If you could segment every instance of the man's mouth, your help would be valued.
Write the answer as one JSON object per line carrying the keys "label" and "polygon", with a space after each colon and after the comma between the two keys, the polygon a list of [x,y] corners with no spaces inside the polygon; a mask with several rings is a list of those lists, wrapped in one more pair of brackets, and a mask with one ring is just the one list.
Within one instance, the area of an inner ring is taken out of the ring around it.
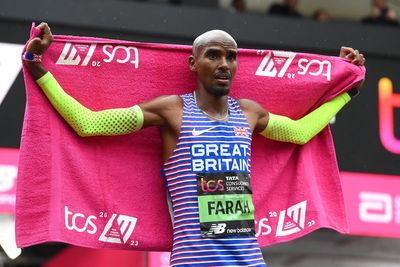
{"label": "man's mouth", "polygon": [[226,84],[230,82],[231,76],[229,73],[216,73],[214,76],[215,79],[220,83]]}

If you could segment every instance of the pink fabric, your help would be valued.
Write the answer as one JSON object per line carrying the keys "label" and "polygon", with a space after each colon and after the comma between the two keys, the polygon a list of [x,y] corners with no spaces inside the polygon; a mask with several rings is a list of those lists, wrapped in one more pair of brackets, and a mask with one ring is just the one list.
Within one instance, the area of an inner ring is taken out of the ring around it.
{"label": "pink fabric", "polygon": [[[24,67],[27,94],[27,105],[21,144],[17,199],[17,243],[22,247],[48,241],[60,241],[83,246],[146,250],[170,250],[172,241],[172,233],[166,198],[166,191],[160,172],[162,163],[160,138],[156,128],[149,128],[127,136],[79,138],[54,110]],[[187,62],[191,51],[191,46],[143,43],[72,36],[55,36],[55,40],[43,57],[44,65],[52,72],[64,89],[81,103],[94,110],[119,107],[127,107],[162,95],[187,93],[195,89],[195,75],[189,71]],[[270,141],[258,135],[254,137],[252,161],[252,182],[259,240],[261,246],[294,239],[321,227],[329,227],[341,232],[347,231],[341,190],[333,143],[327,128],[305,146]],[[238,70],[231,92],[232,97],[254,99],[272,112],[299,118],[327,100],[350,88],[364,77],[365,69],[348,63],[339,58],[300,53],[239,49]]]}

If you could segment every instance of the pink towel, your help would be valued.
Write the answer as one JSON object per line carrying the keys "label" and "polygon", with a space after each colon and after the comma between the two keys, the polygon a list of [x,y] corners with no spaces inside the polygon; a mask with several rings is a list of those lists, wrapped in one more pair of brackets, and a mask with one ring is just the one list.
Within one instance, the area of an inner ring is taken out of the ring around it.
{"label": "pink towel", "polygon": [[[22,136],[17,194],[17,243],[22,247],[48,241],[59,241],[82,246],[146,250],[170,250],[172,241],[172,232],[165,187],[160,171],[162,165],[160,139],[156,128],[149,128],[127,136],[81,138],[70,128],[51,106],[47,99],[24,67],[27,96],[27,105]],[[271,141],[254,134],[252,162],[252,176],[253,198],[256,209],[256,229],[260,245],[264,246],[297,238],[321,227],[332,228],[346,233],[347,227],[334,148],[329,129],[325,130],[304,146]],[[195,75],[188,70],[188,57],[192,51],[190,46],[142,43],[94,38],[67,36],[55,36],[55,40],[43,57],[44,64],[53,74],[66,91],[84,105],[94,110],[119,107],[128,107],[164,94],[181,94],[194,91],[195,85]],[[271,112],[296,118],[300,118],[322,103],[349,89],[364,77],[365,69],[351,64],[339,58],[301,53],[264,50],[239,49],[238,70],[230,95],[237,98],[249,98],[257,101]]]}

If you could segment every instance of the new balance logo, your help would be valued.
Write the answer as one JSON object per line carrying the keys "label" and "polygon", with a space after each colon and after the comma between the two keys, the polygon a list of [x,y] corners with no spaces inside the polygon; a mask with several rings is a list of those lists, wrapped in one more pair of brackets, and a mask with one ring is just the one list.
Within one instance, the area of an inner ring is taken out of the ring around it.
{"label": "new balance logo", "polygon": [[[286,73],[287,70],[291,64],[297,53],[282,51],[270,51],[263,59],[256,72],[255,75],[259,76],[274,77],[278,77],[282,78]],[[280,69],[278,73],[278,68]]]}
{"label": "new balance logo", "polygon": [[209,229],[208,234],[211,235],[215,234],[215,235],[219,234],[223,234],[225,232],[226,224],[224,223],[221,223],[217,224],[212,224]]}
{"label": "new balance logo", "polygon": [[[61,54],[56,63],[56,64],[63,65],[75,65],[87,66],[91,58],[92,57],[96,47],[96,44],[90,44],[90,46],[86,44],[74,44],[74,45],[68,42],[67,42],[64,47]],[[85,55],[85,56],[82,62],[81,57],[79,54]]]}
{"label": "new balance logo", "polygon": [[307,201],[305,200],[288,208],[288,209],[280,212],[278,223],[276,234],[276,236],[287,236],[299,232],[303,230],[305,226],[305,221],[306,209]]}
{"label": "new balance logo", "polygon": [[111,243],[121,244],[125,244],[128,240],[132,234],[136,224],[137,218],[129,216],[123,215],[119,215],[116,221],[117,214],[113,214],[107,223],[102,233],[99,238],[99,241]]}

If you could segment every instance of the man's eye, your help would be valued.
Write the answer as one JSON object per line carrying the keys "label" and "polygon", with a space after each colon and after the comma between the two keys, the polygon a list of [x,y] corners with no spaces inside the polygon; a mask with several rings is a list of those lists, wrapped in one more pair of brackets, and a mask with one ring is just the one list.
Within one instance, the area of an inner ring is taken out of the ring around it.
{"label": "man's eye", "polygon": [[209,54],[208,58],[209,57],[211,59],[215,59],[218,57],[214,54]]}

